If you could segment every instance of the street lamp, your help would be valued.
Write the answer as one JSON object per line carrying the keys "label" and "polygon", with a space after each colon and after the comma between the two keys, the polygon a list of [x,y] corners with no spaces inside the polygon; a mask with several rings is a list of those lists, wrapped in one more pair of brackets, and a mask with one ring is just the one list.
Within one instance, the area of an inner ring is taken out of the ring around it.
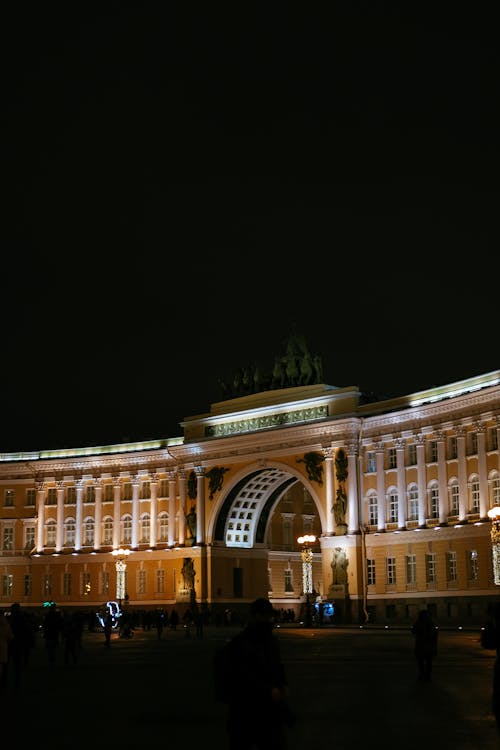
{"label": "street lamp", "polygon": [[490,534],[491,538],[493,571],[494,577],[494,582],[496,585],[500,585],[500,506],[495,506],[488,511],[488,516],[492,522]]}
{"label": "street lamp", "polygon": [[313,592],[313,583],[312,568],[313,556],[312,547],[316,542],[316,535],[305,535],[297,538],[297,542],[301,547],[302,573],[302,584],[303,592],[306,598],[306,627],[310,626],[312,619],[310,596]]}
{"label": "street lamp", "polygon": [[118,601],[120,610],[121,611],[122,602],[126,595],[126,567],[127,569],[126,559],[131,553],[130,549],[119,548],[119,549],[112,550],[111,554],[116,558],[115,569],[116,567],[116,597]]}

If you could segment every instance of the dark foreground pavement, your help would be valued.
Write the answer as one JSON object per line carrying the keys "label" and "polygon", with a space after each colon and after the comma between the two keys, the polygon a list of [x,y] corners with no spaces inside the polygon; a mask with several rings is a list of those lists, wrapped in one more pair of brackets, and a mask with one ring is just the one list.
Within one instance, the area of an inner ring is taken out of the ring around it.
{"label": "dark foreground pavement", "polygon": [[[366,628],[277,629],[290,684],[292,702],[299,719],[289,734],[289,750],[323,746],[340,750],[376,745],[407,750],[449,748],[456,750],[498,750],[500,743],[490,706],[494,653],[481,649],[478,632],[441,630],[432,683],[417,682],[410,630]],[[214,649],[234,633],[234,629],[207,627],[201,640],[185,637],[183,630],[165,631],[160,641],[154,631],[137,630],[131,640],[113,640],[110,650],[105,649],[102,633],[85,633],[77,665],[65,666],[61,646],[55,670],[49,671],[42,639],[38,642],[20,688],[15,690],[12,683],[0,701],[2,743],[11,735],[10,743],[24,748],[90,750],[107,746],[122,750],[152,747],[181,747],[186,750],[225,745],[225,707],[213,700],[211,663]]]}

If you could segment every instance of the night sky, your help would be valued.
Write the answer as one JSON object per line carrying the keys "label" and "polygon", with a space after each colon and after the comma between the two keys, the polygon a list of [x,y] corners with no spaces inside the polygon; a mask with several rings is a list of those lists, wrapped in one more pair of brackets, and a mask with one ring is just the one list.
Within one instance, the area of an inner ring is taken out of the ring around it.
{"label": "night sky", "polygon": [[0,451],[34,450],[180,436],[183,417],[207,412],[222,396],[219,379],[231,382],[237,369],[256,366],[269,373],[293,332],[303,336],[311,353],[321,355],[326,383],[384,395],[405,394],[498,369],[499,50],[496,23],[480,3],[440,18],[435,4],[385,3],[306,4],[294,10],[286,4],[231,5],[131,2],[77,3],[18,3],[1,13],[3,237]]}

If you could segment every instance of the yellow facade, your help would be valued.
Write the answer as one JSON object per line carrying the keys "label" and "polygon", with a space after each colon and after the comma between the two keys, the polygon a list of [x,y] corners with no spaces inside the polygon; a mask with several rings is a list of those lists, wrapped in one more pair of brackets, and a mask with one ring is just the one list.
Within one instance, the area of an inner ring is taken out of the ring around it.
{"label": "yellow facade", "polygon": [[[500,404],[500,374],[496,372],[390,401],[363,403],[358,389],[316,385],[272,390],[213,404],[208,414],[185,418],[183,438],[161,439],[144,443],[0,455],[0,608],[17,601],[34,608],[50,598],[63,607],[97,609],[116,597],[116,560],[111,551],[128,548],[126,577],[127,605],[136,609],[186,607],[194,600],[215,616],[229,609],[237,612],[256,596],[269,596],[277,609],[291,609],[298,615],[304,603],[303,566],[298,536],[315,534],[312,569],[313,597],[335,601],[338,621],[409,622],[424,603],[432,606],[439,622],[480,622],[498,590],[493,581],[489,509],[500,504],[500,469],[498,443]],[[187,557],[195,563],[194,589],[187,585],[183,568]]]}

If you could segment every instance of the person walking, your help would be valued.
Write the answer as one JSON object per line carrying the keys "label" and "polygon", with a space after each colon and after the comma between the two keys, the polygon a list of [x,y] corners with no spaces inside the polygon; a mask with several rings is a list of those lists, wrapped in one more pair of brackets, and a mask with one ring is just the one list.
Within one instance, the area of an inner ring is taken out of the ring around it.
{"label": "person walking", "polygon": [[437,639],[438,633],[437,628],[427,609],[422,609],[419,613],[415,621],[412,626],[412,631],[415,640],[414,645],[414,652],[417,663],[419,680],[430,681],[432,673],[433,661],[437,653]]}
{"label": "person walking", "polygon": [[267,598],[258,598],[251,604],[247,625],[222,648],[217,651],[214,658],[214,678],[216,698],[227,704],[226,726],[229,750],[285,750],[287,746],[286,726],[293,726],[295,716],[288,703],[288,687],[278,639],[273,633],[274,621],[274,609]]}

